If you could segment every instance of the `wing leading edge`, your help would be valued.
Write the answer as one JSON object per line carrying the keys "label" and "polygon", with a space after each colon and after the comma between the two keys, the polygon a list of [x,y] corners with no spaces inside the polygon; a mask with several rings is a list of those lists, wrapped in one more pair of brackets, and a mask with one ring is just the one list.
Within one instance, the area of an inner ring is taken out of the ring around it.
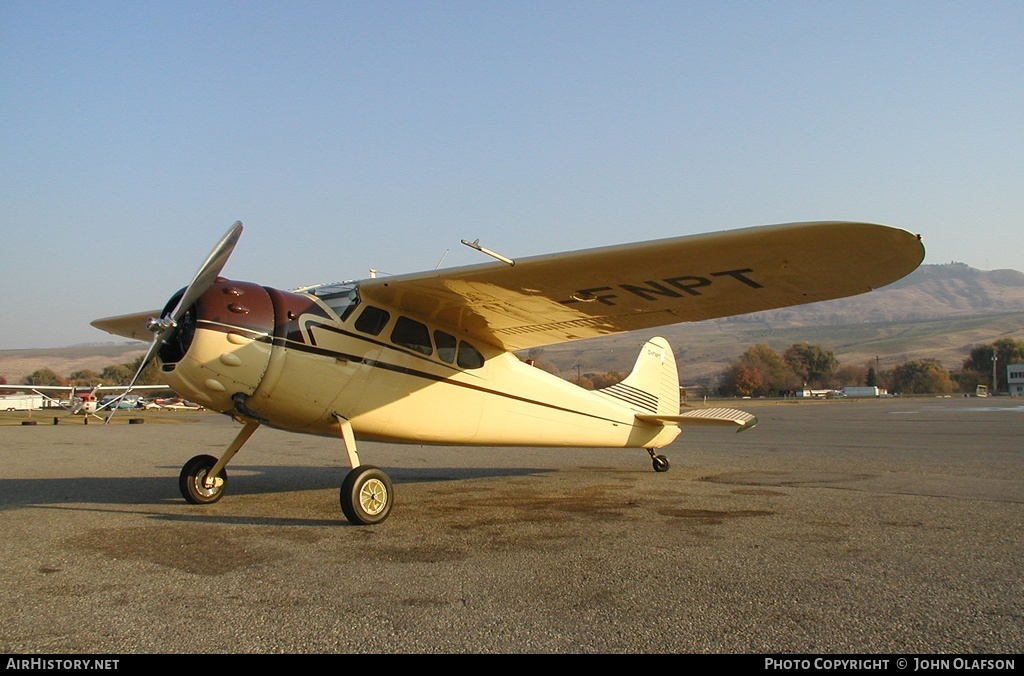
{"label": "wing leading edge", "polygon": [[729,316],[857,295],[897,281],[917,268],[925,256],[919,236],[890,226],[850,222],[815,222],[764,226],[517,259],[514,264],[492,263],[360,281],[360,293],[365,302],[382,304],[448,326],[508,350],[517,350],[633,330]]}

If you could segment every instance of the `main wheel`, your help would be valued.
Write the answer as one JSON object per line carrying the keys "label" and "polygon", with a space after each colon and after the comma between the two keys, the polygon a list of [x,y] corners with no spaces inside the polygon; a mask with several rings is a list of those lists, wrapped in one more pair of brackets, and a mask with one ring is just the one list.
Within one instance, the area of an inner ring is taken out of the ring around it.
{"label": "main wheel", "polygon": [[393,503],[393,489],[389,478],[383,471],[374,466],[364,465],[351,470],[345,478],[340,490],[340,500],[341,508],[348,521],[356,525],[372,525],[384,521],[390,513]]}
{"label": "main wheel", "polygon": [[218,501],[222,496],[227,480],[226,470],[222,470],[218,476],[213,479],[212,486],[207,486],[205,482],[207,475],[217,462],[217,458],[207,455],[198,455],[189,460],[183,467],[179,477],[179,490],[186,501],[192,504],[209,504]]}

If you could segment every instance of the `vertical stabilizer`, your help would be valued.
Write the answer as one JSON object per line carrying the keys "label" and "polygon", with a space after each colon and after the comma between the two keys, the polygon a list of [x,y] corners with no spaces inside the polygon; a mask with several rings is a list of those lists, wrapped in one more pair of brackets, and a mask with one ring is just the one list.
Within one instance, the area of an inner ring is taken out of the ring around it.
{"label": "vertical stabilizer", "polygon": [[596,392],[613,398],[625,404],[638,413],[661,415],[679,415],[679,382],[677,368],[673,352],[669,344],[664,338],[656,337],[648,340],[641,349],[631,373],[621,382]]}

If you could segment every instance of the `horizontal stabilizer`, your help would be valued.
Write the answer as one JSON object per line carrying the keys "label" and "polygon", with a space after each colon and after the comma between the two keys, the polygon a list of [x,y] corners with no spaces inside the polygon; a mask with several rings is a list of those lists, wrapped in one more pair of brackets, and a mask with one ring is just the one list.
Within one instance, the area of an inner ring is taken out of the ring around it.
{"label": "horizontal stabilizer", "polygon": [[756,416],[741,410],[726,408],[708,408],[706,409],[696,409],[677,415],[658,415],[636,414],[636,419],[646,422],[681,425],[686,424],[704,424],[739,425],[738,433],[747,430],[755,426],[758,421]]}

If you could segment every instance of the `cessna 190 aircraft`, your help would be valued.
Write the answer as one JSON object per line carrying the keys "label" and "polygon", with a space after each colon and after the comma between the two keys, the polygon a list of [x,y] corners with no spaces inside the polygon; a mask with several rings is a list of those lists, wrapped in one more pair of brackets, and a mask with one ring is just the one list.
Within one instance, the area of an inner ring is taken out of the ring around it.
{"label": "cessna 190 aircraft", "polygon": [[722,424],[745,430],[757,422],[753,415],[732,409],[695,409],[680,413],[678,375],[673,351],[663,338],[647,339],[628,378],[612,386],[592,392],[523,362],[513,352],[561,342],[796,305],[864,293],[900,279],[918,267],[925,253],[919,236],[892,227],[856,222],[814,222],[765,226],[515,259],[463,242],[497,260],[480,264],[285,291],[219,276],[243,229],[236,222],[211,252],[189,285],[171,297],[164,309],[100,319],[91,324],[113,334],[138,339],[154,336],[139,370],[156,358],[166,382],[182,397],[236,418],[243,426],[220,458],[200,454],[185,463],[178,480],[182,496],[193,505],[220,500],[227,482],[226,465],[260,425],[304,433],[340,437],[350,469],[339,491],[341,508],[350,523],[367,525],[382,522],[391,513],[395,493],[386,473],[358,458],[356,439],[448,445],[610,447],[646,449],[657,472],[669,469],[668,459],[655,452],[674,440],[686,424]]}

